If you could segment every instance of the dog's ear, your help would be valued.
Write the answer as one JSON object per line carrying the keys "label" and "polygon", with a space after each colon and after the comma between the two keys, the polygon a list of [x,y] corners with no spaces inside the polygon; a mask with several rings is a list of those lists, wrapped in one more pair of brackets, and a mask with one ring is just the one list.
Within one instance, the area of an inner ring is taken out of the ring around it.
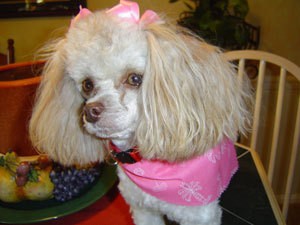
{"label": "dog's ear", "polygon": [[235,140],[238,131],[245,132],[250,116],[247,106],[252,97],[250,89],[237,79],[233,66],[224,60],[219,50],[201,41],[185,31],[170,27],[166,24],[154,24],[149,26],[146,31],[149,49],[147,66],[141,91],[141,120],[137,128],[136,137],[142,155],[147,158],[157,158],[172,161],[179,161],[203,153],[220,142],[226,137]]}
{"label": "dog's ear", "polygon": [[47,153],[53,159],[65,165],[78,164],[84,164],[103,159],[102,142],[85,132],[81,125],[81,109],[83,102],[82,98],[76,89],[75,85],[71,79],[65,74],[64,65],[64,53],[63,51],[64,39],[51,46],[49,52],[53,52],[47,61],[43,73],[42,81],[38,90],[35,104],[29,126],[29,134],[34,147],[39,151]]}

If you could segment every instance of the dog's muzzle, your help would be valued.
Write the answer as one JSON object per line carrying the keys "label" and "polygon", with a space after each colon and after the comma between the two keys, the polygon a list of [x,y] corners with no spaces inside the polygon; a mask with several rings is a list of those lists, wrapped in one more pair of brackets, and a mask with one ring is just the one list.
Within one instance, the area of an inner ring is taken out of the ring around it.
{"label": "dog's muzzle", "polygon": [[92,103],[89,103],[84,106],[83,110],[85,119],[87,122],[94,123],[98,121],[101,116],[102,111],[103,113],[104,108],[103,104],[96,102]]}

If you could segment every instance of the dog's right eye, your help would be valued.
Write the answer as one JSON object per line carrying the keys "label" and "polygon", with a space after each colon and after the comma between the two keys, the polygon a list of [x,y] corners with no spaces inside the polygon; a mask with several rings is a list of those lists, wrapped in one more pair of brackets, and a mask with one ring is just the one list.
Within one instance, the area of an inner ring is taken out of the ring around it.
{"label": "dog's right eye", "polygon": [[85,79],[82,83],[82,87],[83,93],[84,91],[87,95],[88,94],[92,92],[94,88],[94,84],[92,80],[89,78]]}
{"label": "dog's right eye", "polygon": [[132,74],[129,74],[127,78],[126,83],[132,86],[136,86],[137,87],[141,85],[142,84],[142,80],[143,76],[139,74],[134,73],[130,73]]}

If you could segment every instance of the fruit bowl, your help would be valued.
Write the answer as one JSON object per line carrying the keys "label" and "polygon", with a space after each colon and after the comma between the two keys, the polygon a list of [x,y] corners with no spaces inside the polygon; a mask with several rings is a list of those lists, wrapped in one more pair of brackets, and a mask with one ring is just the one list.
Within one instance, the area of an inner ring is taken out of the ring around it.
{"label": "fruit bowl", "polygon": [[104,164],[102,168],[101,175],[89,189],[81,195],[73,199],[63,203],[57,201],[53,199],[46,200],[42,201],[31,201],[27,200],[16,203],[7,203],[0,201],[0,223],[11,224],[22,224],[39,222],[46,221],[59,218],[76,212],[80,210],[85,208],[98,200],[106,194],[111,188],[117,180],[116,171],[116,167],[110,165]]}

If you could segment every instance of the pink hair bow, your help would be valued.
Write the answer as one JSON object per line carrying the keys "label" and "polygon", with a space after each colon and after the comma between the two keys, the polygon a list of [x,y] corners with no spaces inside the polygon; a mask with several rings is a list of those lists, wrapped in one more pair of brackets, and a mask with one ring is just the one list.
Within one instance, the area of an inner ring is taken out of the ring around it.
{"label": "pink hair bow", "polygon": [[[120,0],[120,3],[112,8],[106,11],[106,13],[113,15],[115,15],[124,20],[129,21],[127,22],[139,23],[143,25],[147,25],[160,20],[159,16],[153,11],[151,10],[146,10],[140,19],[139,5],[135,2],[133,2],[124,0]],[[93,13],[86,8],[82,8],[80,5],[80,10],[78,14],[71,21],[70,27],[73,27],[76,22],[86,17],[91,14]]]}
{"label": "pink hair bow", "polygon": [[146,10],[144,14],[143,14],[141,18],[140,17],[139,7],[137,3],[135,2],[128,1],[124,0],[120,0],[120,3],[112,8],[106,11],[106,13],[118,16],[118,17],[123,19],[129,22],[138,23],[142,24],[143,25],[147,25],[160,20],[159,16],[153,11],[151,10]]}
{"label": "pink hair bow", "polygon": [[91,14],[93,13],[86,8],[82,8],[81,4],[79,8],[80,8],[80,9],[79,13],[75,16],[77,17],[74,17],[71,21],[70,27],[73,27],[75,23],[79,20],[81,20],[81,19],[86,17]]}

